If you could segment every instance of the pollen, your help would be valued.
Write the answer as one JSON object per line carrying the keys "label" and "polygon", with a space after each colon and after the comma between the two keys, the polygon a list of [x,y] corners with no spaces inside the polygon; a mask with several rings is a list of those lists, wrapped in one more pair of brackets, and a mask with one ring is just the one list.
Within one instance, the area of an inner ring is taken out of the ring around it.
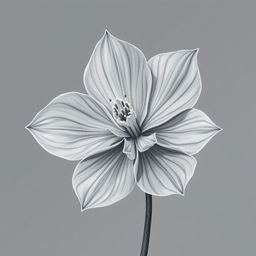
{"label": "pollen", "polygon": [[118,97],[115,102],[111,100],[109,101],[112,103],[113,115],[113,116],[118,123],[125,123],[128,117],[133,114],[133,109],[130,103],[124,99],[119,99]]}

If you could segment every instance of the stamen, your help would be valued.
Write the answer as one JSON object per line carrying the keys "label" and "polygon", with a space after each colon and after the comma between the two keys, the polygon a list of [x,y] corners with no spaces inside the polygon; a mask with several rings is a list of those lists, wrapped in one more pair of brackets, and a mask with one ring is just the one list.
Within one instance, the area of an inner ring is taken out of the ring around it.
{"label": "stamen", "polygon": [[131,107],[130,103],[122,99],[116,99],[116,102],[112,102],[113,106],[113,115],[117,122],[126,122],[127,117],[131,115],[133,112],[132,105]]}
{"label": "stamen", "polygon": [[[113,116],[114,118],[120,125],[125,127],[127,131],[131,136],[132,137],[138,137],[141,132],[141,131],[136,119],[136,115],[130,103],[125,99],[119,98],[118,98],[114,101],[110,101],[112,105],[113,112]],[[126,94],[125,97],[126,98]]]}

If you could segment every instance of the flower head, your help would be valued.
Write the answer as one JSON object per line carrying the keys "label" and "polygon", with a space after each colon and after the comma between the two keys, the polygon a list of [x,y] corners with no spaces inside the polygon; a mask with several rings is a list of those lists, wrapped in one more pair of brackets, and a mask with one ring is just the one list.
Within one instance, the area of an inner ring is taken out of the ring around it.
{"label": "flower head", "polygon": [[73,92],[63,94],[55,98],[44,108],[39,112],[27,127],[40,145],[50,153],[68,160],[80,160],[73,174],[73,187],[80,202],[82,210],[89,208],[101,207],[113,204],[128,195],[133,189],[136,183],[144,193],[160,196],[175,194],[184,194],[185,187],[193,175],[196,165],[196,161],[193,155],[200,151],[206,144],[220,129],[201,111],[193,108],[199,97],[201,90],[201,80],[197,63],[198,49],[192,50],[184,50],[156,55],[147,61],[142,52],[134,46],[113,36],[109,32],[105,32],[95,48],[84,73],[85,94]]}

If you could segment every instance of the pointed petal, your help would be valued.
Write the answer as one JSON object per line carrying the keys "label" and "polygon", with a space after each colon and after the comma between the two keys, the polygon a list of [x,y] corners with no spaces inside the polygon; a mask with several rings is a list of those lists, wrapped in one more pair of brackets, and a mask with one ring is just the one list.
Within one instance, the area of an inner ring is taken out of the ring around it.
{"label": "pointed petal", "polygon": [[147,116],[143,124],[143,132],[149,129],[164,123],[183,111],[187,109],[192,108],[199,98],[201,90],[201,80],[197,63],[197,57],[198,49],[194,50],[185,50],[157,55],[150,59],[148,63],[151,69],[153,79],[150,103]]}
{"label": "pointed petal", "polygon": [[107,107],[112,114],[112,107],[109,100],[114,100],[118,98],[122,98],[127,94],[127,101],[129,101],[133,107],[136,113],[138,121],[141,124],[146,115],[152,80],[151,73],[143,54],[139,49],[132,45],[115,37],[108,32],[106,32],[103,37],[96,46],[84,73],[84,84],[88,93]]}
{"label": "pointed petal", "polygon": [[143,135],[139,136],[136,140],[136,144],[139,151],[140,152],[144,152],[148,150],[150,148],[155,144],[157,143],[157,140],[156,135],[154,132],[153,134],[145,136]]}
{"label": "pointed petal", "polygon": [[118,136],[126,136],[126,133],[117,126],[112,118],[104,107],[88,95],[72,92],[58,96],[54,99],[43,109],[39,112],[27,127],[37,141],[45,150],[54,155],[70,160],[80,160],[91,154],[105,150],[119,143],[123,138]]}
{"label": "pointed petal", "polygon": [[157,136],[157,140],[159,145],[172,149],[185,152],[189,154],[195,154],[199,152],[210,140],[213,136],[217,134],[221,129],[215,125],[207,115],[201,111],[196,109],[191,109],[183,112],[178,115],[174,118],[158,127],[154,128],[154,132],[156,132]]}
{"label": "pointed petal", "polygon": [[123,143],[108,151],[91,156],[85,159],[78,164],[74,172],[72,181],[75,192],[80,202],[82,210],[93,208],[108,206],[126,197],[132,190],[135,184],[135,180],[133,172],[133,161],[129,160],[122,152]]}
{"label": "pointed petal", "polygon": [[153,195],[160,196],[165,196],[173,194],[179,194],[184,195],[185,188],[187,184],[193,175],[196,165],[196,161],[193,157],[177,151],[173,151],[156,145],[147,151],[139,154],[139,156],[136,160],[135,166],[135,170],[137,183],[141,190],[146,193]]}
{"label": "pointed petal", "polygon": [[127,155],[127,156],[130,160],[134,160],[136,155],[136,151],[134,139],[124,139],[124,142],[123,153]]}

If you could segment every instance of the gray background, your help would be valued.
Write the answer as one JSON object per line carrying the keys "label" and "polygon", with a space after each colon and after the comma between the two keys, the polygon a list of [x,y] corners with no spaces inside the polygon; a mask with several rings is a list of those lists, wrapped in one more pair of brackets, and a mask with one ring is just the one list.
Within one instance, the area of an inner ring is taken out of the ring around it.
{"label": "gray background", "polygon": [[42,0],[5,1],[1,0],[0,5],[0,105],[1,127],[0,140],[1,144],[0,199],[0,255],[39,256],[51,255],[80,256],[120,255],[124,256],[139,255],[144,218],[144,194],[137,189],[126,199],[110,207],[91,210],[81,213],[78,201],[72,189],[71,179],[75,163],[56,158],[44,151],[24,128],[34,115],[54,97],[61,93],[75,91],[83,92],[82,76],[84,68],[96,43],[106,28],[118,37],[131,42],[140,48],[148,58],[158,53],[187,48],[200,47],[199,63],[203,84],[203,91],[197,106],[208,114],[224,131],[216,136],[197,157],[198,165],[194,176],[187,188],[185,197],[173,196],[162,198],[154,198],[154,211],[149,255],[196,256],[237,255],[255,255],[255,179],[256,175],[255,164],[255,43],[255,6],[249,1],[114,1]]}

